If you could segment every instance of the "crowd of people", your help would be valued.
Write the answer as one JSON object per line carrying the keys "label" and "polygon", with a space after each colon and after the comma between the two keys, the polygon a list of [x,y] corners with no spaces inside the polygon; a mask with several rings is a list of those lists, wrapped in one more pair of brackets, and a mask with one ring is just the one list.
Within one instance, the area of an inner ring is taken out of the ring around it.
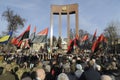
{"label": "crowd of people", "polygon": [[119,80],[120,78],[120,54],[104,53],[100,52],[95,54],[91,53],[82,52],[69,54],[65,54],[58,52],[53,53],[39,52],[14,52],[14,54],[8,53],[0,53],[0,80]]}

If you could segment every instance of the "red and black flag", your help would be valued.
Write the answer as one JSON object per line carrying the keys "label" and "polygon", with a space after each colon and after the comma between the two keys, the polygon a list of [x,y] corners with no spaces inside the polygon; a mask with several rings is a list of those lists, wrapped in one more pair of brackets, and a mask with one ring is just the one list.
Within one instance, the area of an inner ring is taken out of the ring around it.
{"label": "red and black flag", "polygon": [[88,34],[87,34],[82,38],[81,42],[82,40],[82,42],[88,40]]}
{"label": "red and black flag", "polygon": [[70,43],[68,47],[67,54],[71,54],[71,53],[74,49],[73,50],[74,44],[74,40],[70,40]]}
{"label": "red and black flag", "polygon": [[36,28],[35,26],[33,32],[30,36],[31,43],[35,38],[36,30]]}
{"label": "red and black flag", "polygon": [[98,50],[99,46],[99,41],[97,40],[94,42],[93,42],[91,50],[93,51],[91,52],[96,52]]}
{"label": "red and black flag", "polygon": [[80,42],[79,37],[80,36],[76,35],[74,41],[74,46],[76,46],[80,48]]}
{"label": "red and black flag", "polygon": [[100,47],[103,47],[105,49],[107,43],[107,39],[106,38],[102,33],[99,39],[100,45]]}
{"label": "red and black flag", "polygon": [[12,39],[11,43],[17,46],[17,48],[21,48],[20,47],[22,43],[23,39],[28,39],[29,38],[30,28],[30,24],[25,31],[17,37]]}
{"label": "red and black flag", "polygon": [[96,38],[97,29],[96,29],[93,36],[92,42],[94,42]]}
{"label": "red and black flag", "polygon": [[82,44],[81,48],[85,49],[86,48],[88,47],[88,34],[87,34],[83,36],[82,41],[81,39]]}
{"label": "red and black flag", "polygon": [[106,39],[102,33],[94,43],[93,41],[92,50],[91,48],[92,52],[94,52],[98,51],[101,46],[105,47],[103,46],[106,40]]}
{"label": "red and black flag", "polygon": [[48,29],[49,28],[45,28],[45,29],[41,31],[36,35],[35,36],[35,40],[34,38],[33,43],[39,43],[46,42],[47,41]]}
{"label": "red and black flag", "polygon": [[104,41],[104,35],[102,33],[98,38],[99,43],[100,42]]}

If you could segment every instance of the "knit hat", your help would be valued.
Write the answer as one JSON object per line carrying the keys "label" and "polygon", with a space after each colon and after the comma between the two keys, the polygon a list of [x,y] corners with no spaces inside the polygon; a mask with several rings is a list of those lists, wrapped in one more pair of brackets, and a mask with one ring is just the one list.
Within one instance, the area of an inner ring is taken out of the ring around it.
{"label": "knit hat", "polygon": [[69,80],[68,76],[64,73],[60,73],[62,74],[59,74],[57,80]]}
{"label": "knit hat", "polygon": [[76,67],[76,69],[81,70],[82,70],[82,68],[81,64],[77,64]]}
{"label": "knit hat", "polygon": [[108,75],[102,75],[101,78],[101,80],[112,80],[112,78]]}

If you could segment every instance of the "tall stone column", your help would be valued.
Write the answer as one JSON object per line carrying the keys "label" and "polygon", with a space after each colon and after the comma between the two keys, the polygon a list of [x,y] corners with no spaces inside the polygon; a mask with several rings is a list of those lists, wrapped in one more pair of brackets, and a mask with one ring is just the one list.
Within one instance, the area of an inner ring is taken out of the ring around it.
{"label": "tall stone column", "polygon": [[53,41],[53,12],[51,10],[50,22],[50,48],[52,53],[52,49],[53,45],[52,47]]}
{"label": "tall stone column", "polygon": [[63,36],[62,35],[62,27],[61,24],[62,26],[61,17],[61,13],[59,11],[59,37]]}
{"label": "tall stone column", "polygon": [[70,39],[70,16],[68,12],[67,14],[67,39],[68,37],[67,43],[69,43]]}

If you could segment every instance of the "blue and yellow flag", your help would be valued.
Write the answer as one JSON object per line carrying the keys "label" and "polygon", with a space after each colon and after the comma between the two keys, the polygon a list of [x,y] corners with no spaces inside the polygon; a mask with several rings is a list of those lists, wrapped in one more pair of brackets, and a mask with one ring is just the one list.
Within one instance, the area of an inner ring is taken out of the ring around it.
{"label": "blue and yellow flag", "polygon": [[9,35],[6,35],[0,38],[0,44],[4,44],[8,43],[9,40],[12,35],[13,31],[11,31],[7,34]]}

